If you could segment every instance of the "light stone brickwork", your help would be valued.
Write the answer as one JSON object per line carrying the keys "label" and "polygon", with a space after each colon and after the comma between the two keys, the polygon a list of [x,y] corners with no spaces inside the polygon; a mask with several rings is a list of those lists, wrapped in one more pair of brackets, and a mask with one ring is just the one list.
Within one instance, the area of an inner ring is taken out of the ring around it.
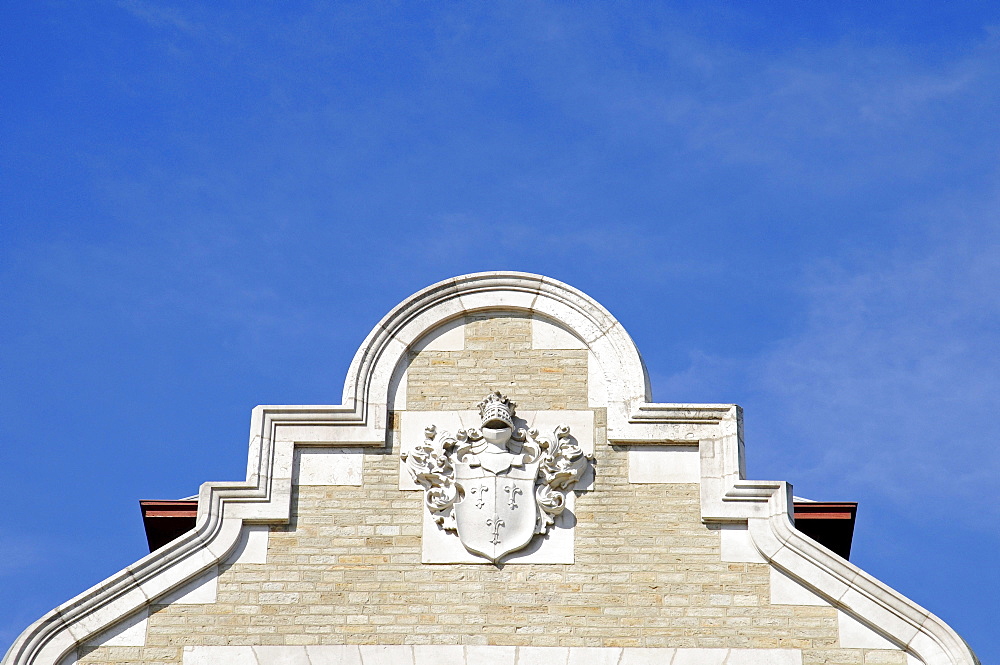
{"label": "light stone brickwork", "polygon": [[[607,445],[604,409],[595,409],[596,490],[577,493],[574,565],[421,565],[422,493],[398,489],[398,450],[365,453],[362,486],[300,486],[293,493],[291,522],[270,528],[267,563],[220,566],[216,604],[152,606],[145,647],[100,647],[81,650],[79,663],[181,663],[183,646],[385,644],[802,649],[803,665],[904,664],[903,651],[839,649],[837,610],[828,606],[771,605],[767,564],[722,562],[719,530],[701,523],[698,484],[631,484],[628,475],[628,448]],[[406,408],[417,410],[469,409],[488,389],[501,389],[526,409],[587,409],[587,351],[575,350],[533,350],[529,318],[486,315],[468,318],[465,351],[421,351],[410,358]]]}
{"label": "light stone brickwork", "polygon": [[519,408],[524,410],[587,409],[587,350],[532,349],[531,318],[500,314],[482,314],[468,317],[465,327],[465,351],[421,351],[411,357],[407,382],[407,410],[467,410],[480,401],[487,389],[496,389],[513,396]]}

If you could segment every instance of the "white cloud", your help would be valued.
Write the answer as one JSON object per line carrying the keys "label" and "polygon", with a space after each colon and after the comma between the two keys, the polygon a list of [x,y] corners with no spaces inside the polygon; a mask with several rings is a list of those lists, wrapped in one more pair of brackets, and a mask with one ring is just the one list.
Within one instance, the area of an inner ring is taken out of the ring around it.
{"label": "white cloud", "polygon": [[[871,254],[861,269],[844,261],[816,267],[803,286],[809,300],[808,321],[801,330],[761,357],[760,391],[776,430],[786,440],[773,443],[784,448],[806,447],[794,453],[801,467],[794,472],[799,479],[833,488],[867,488],[882,493],[908,511],[969,516],[969,520],[996,519],[1000,512],[991,494],[1000,472],[1000,338],[1000,261],[997,256],[1000,234],[987,223],[962,226],[963,234],[949,233],[943,223],[919,247]],[[961,217],[958,211],[940,211],[953,222]],[[984,222],[996,218],[997,209],[984,210]]]}
{"label": "white cloud", "polygon": [[175,8],[143,0],[119,0],[118,6],[136,18],[153,27],[169,27],[185,33],[194,33],[203,30],[200,25],[191,21]]}

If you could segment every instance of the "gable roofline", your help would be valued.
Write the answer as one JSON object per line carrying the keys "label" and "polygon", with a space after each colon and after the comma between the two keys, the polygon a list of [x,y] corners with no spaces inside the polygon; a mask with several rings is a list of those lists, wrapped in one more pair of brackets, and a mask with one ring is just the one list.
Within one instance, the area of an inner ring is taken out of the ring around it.
{"label": "gable roofline", "polygon": [[619,445],[699,445],[701,460],[701,511],[705,523],[746,524],[753,543],[764,559],[836,606],[878,630],[929,665],[975,665],[979,662],[957,634],[940,619],[795,530],[791,522],[792,496],[789,483],[745,480],[742,410],[731,404],[652,404],[648,376],[637,348],[620,323],[592,298],[554,279],[526,273],[492,272],[466,275],[439,282],[411,296],[385,316],[363,342],[347,373],[342,404],[331,406],[257,406],[252,413],[246,482],[204,483],[199,492],[197,521],[193,530],[53,610],[27,628],[12,645],[0,665],[56,665],[87,640],[136,613],[225,559],[237,547],[244,524],[285,524],[290,516],[294,449],[298,446],[382,447],[386,446],[390,387],[405,353],[427,332],[462,315],[490,311],[527,312],[557,320],[585,342],[600,366],[608,387],[608,442]]}

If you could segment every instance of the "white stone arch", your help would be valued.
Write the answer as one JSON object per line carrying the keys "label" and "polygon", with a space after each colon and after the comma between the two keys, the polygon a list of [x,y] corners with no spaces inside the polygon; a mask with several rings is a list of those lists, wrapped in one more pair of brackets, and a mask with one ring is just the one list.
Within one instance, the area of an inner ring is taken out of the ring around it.
{"label": "white stone arch", "polygon": [[416,293],[391,310],[376,326],[361,345],[348,370],[341,404],[352,408],[354,417],[364,422],[373,438],[384,436],[392,378],[407,352],[425,335],[455,318],[485,312],[518,312],[527,315],[540,315],[564,326],[585,343],[604,374],[609,408],[609,429],[620,429],[627,423],[627,416],[652,398],[646,369],[636,346],[622,325],[604,307],[582,292],[554,279],[534,274],[514,272],[486,272],[460,276],[439,282]]}
{"label": "white stone arch", "polygon": [[484,272],[460,276],[439,282],[412,295],[393,309],[378,323],[359,348],[349,368],[337,419],[345,425],[354,425],[337,431],[336,439],[368,445],[381,445],[386,439],[386,423],[391,382],[407,351],[425,335],[452,319],[465,315],[491,311],[536,314],[553,320],[567,328],[586,344],[605,379],[608,415],[608,441],[615,443],[655,440],[668,443],[690,443],[698,439],[690,424],[718,424],[725,416],[731,405],[703,404],[651,405],[652,392],[647,371],[637,347],[620,322],[596,301],[579,290],[552,278],[522,272]]}

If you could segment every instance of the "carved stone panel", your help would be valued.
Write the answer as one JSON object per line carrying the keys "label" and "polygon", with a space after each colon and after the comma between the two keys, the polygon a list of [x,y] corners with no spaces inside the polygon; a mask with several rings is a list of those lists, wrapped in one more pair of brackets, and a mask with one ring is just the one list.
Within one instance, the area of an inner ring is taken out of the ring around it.
{"label": "carved stone panel", "polygon": [[542,436],[536,429],[515,428],[515,404],[498,392],[492,392],[478,405],[482,428],[439,433],[434,425],[426,427],[424,442],[401,454],[410,476],[424,489],[425,507],[440,529],[455,534],[468,552],[494,563],[526,547],[536,535],[545,536],[566,507],[568,494],[589,468],[589,456],[583,452],[565,425],[557,426],[550,437]]}

